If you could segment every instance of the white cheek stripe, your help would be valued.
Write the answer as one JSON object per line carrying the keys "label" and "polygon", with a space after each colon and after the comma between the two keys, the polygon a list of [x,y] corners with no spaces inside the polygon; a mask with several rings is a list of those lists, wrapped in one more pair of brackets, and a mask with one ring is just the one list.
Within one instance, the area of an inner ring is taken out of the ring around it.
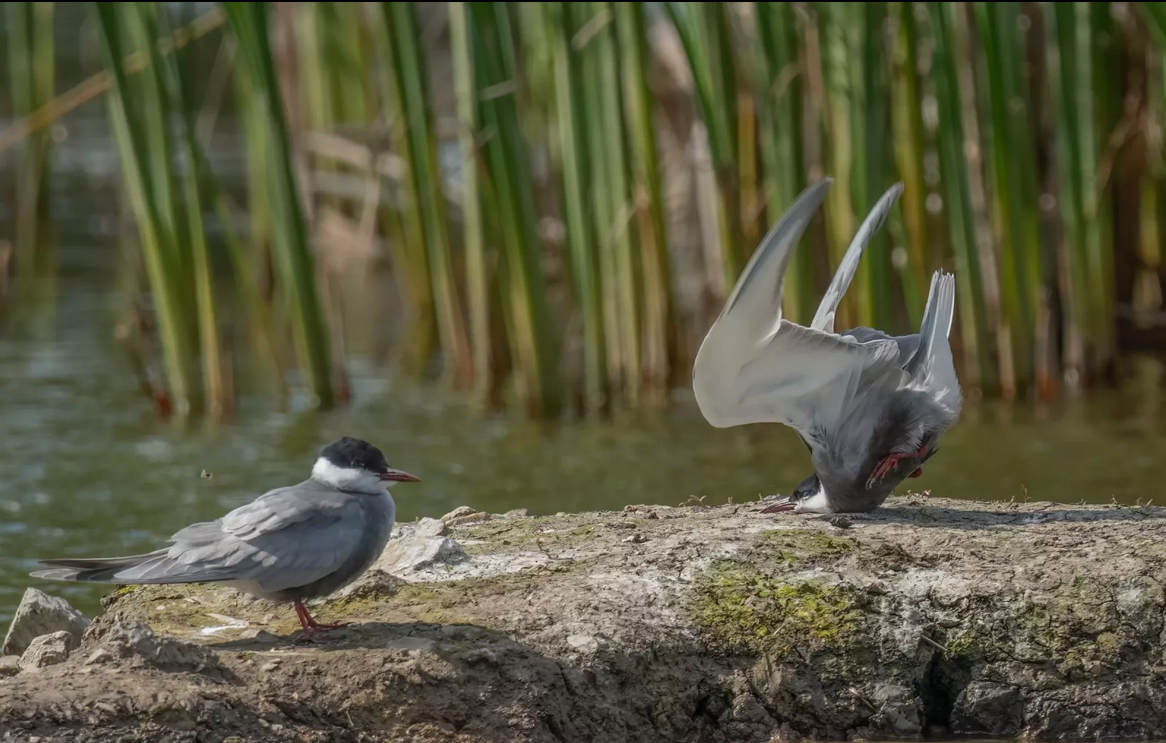
{"label": "white cheek stripe", "polygon": [[312,470],[312,477],[319,482],[339,489],[373,493],[382,491],[386,485],[376,475],[357,468],[338,467],[322,457],[317,459]]}
{"label": "white cheek stripe", "polygon": [[829,513],[830,510],[825,492],[824,487],[820,485],[818,490],[812,495],[802,500],[796,505],[795,510],[799,512],[820,513]]}

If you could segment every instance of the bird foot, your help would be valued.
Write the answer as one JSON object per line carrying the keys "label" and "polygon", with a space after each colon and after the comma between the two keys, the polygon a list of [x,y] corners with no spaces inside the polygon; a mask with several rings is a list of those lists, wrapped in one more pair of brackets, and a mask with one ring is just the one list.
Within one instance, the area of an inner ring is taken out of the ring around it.
{"label": "bird foot", "polygon": [[327,645],[337,642],[338,638],[328,636],[322,627],[318,628],[306,627],[295,641],[295,644],[306,643],[320,645]]}
{"label": "bird foot", "polygon": [[[883,459],[879,463],[872,472],[865,484],[868,490],[876,483],[890,473],[895,466],[903,459],[925,457],[927,450],[927,446],[923,446],[918,451],[905,453],[899,452],[893,453],[888,455]],[[909,477],[919,477],[922,473],[922,467],[915,469]]]}
{"label": "bird foot", "polygon": [[310,625],[313,629],[326,630],[334,630],[346,627],[351,626],[351,622],[344,622],[332,624],[320,623],[316,622],[313,620]]}

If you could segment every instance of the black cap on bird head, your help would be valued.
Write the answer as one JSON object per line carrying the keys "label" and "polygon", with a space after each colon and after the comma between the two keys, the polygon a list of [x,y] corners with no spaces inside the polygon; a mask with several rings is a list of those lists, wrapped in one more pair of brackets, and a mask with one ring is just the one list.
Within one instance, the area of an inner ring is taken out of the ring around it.
{"label": "black cap on bird head", "polygon": [[360,469],[379,474],[381,480],[392,481],[419,482],[419,478],[390,466],[379,448],[363,440],[352,437],[343,437],[321,448],[318,455],[338,468],[353,469]]}

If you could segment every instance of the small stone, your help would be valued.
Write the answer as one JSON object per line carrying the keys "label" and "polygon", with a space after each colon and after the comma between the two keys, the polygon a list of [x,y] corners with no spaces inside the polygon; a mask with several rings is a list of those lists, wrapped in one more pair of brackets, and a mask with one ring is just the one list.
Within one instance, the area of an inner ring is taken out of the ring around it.
{"label": "small stone", "polygon": [[831,517],[829,521],[830,525],[840,529],[848,529],[852,527],[853,523],[849,518],[843,515],[836,515]]}
{"label": "small stone", "polygon": [[386,643],[385,648],[390,649],[412,651],[431,651],[436,645],[435,641],[427,638],[406,636],[393,639]]}
{"label": "small stone", "polygon": [[[337,592],[336,596],[341,598],[356,597],[388,596],[393,594],[407,582],[379,567],[374,567],[369,570],[356,581]],[[383,554],[381,560],[385,559]]]}
{"label": "small stone", "polygon": [[218,662],[213,652],[206,647],[157,634],[148,626],[139,622],[120,621],[107,631],[102,639],[102,645],[113,657],[126,659],[137,658],[151,666],[164,670],[201,672],[205,670],[220,670]]}
{"label": "small stone", "polygon": [[0,657],[0,677],[5,677],[17,674],[21,671],[19,664],[20,656],[8,656]]}
{"label": "small stone", "polygon": [[642,543],[647,541],[647,537],[642,533],[637,532],[627,537],[622,540],[623,542],[636,543]]}
{"label": "small stone", "polygon": [[90,621],[63,598],[48,595],[36,588],[27,588],[12,620],[0,654],[7,655],[21,655],[35,638],[59,631],[64,631],[70,633],[72,645],[68,649],[72,650],[76,648]]}
{"label": "small stone", "polygon": [[657,511],[649,511],[644,518],[649,519],[659,519],[660,517]]}
{"label": "small stone", "polygon": [[493,650],[486,648],[474,648],[466,653],[463,657],[465,662],[472,665],[479,664],[496,665],[498,661],[497,657]]}
{"label": "small stone", "polygon": [[421,519],[416,526],[412,536],[430,538],[443,536],[447,533],[448,527],[445,521],[426,517]]}
{"label": "small stone", "polygon": [[441,517],[441,521],[449,523],[448,522],[455,518],[459,518],[477,513],[476,510],[467,506],[461,506]]}
{"label": "small stone", "polygon": [[450,519],[446,523],[450,526],[455,526],[464,524],[477,523],[489,521],[493,518],[492,514],[485,512],[477,512],[475,513]]}
{"label": "small stone", "polygon": [[448,537],[429,538],[410,537],[391,541],[374,567],[387,573],[398,575],[415,571],[452,561],[464,555],[464,551],[459,543]]}
{"label": "small stone", "polygon": [[265,630],[257,628],[251,628],[245,630],[239,634],[239,639],[249,640],[260,643],[270,644],[278,642],[280,638]]}
{"label": "small stone", "polygon": [[984,681],[972,681],[959,695],[955,701],[951,719],[952,732],[958,735],[970,734],[1010,737],[1018,735],[1024,724],[1024,699],[1020,689]]}
{"label": "small stone", "polygon": [[598,640],[594,636],[586,635],[569,635],[566,640],[568,645],[575,650],[586,653],[591,653],[596,652],[599,648]]}
{"label": "small stone", "polygon": [[71,648],[75,643],[70,633],[65,631],[60,631],[40,636],[33,640],[20,658],[19,665],[22,670],[29,671],[35,671],[61,663],[68,659]]}

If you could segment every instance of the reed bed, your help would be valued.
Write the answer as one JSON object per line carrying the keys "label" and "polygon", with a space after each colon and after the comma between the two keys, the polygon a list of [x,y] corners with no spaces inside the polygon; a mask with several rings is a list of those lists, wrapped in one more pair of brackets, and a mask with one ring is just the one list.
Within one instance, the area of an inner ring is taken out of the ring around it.
{"label": "reed bed", "polygon": [[[107,94],[158,318],[169,387],[177,399],[207,398],[217,410],[230,404],[215,371],[223,367],[212,253],[226,249],[242,303],[277,370],[281,334],[290,334],[304,382],[319,405],[330,405],[344,360],[319,263],[328,248],[315,239],[323,214],[342,214],[385,244],[414,333],[408,342],[422,359],[436,360],[446,381],[487,407],[518,404],[531,416],[594,415],[668,402],[672,387],[686,384],[694,350],[761,236],[809,182],[830,174],[836,186],[788,268],[784,311],[805,323],[858,225],[885,188],[902,180],[905,194],[866,255],[840,313],[839,326],[871,325],[899,335],[918,329],[932,270],[955,270],[960,291],[951,341],[970,397],[1043,398],[1111,381],[1133,330],[1150,327],[1162,304],[1161,204],[1166,202],[1162,146],[1166,12],[1159,3],[539,3],[278,3],[274,22],[265,3],[226,3],[221,43],[232,45],[237,120],[248,141],[248,231],[218,247],[207,243],[198,214],[231,215],[193,125],[203,103],[190,95],[181,55],[155,51],[167,33],[152,3],[95,4],[111,88]],[[273,312],[254,275],[269,259],[282,310]],[[126,68],[126,57],[153,48],[143,70]],[[365,185],[355,193],[327,186],[346,176]],[[33,3],[17,3],[9,13],[25,19]],[[198,167],[175,169],[175,152]],[[46,104],[22,102],[21,116]],[[705,205],[692,191],[711,186]],[[29,31],[9,21],[7,35]]]}

